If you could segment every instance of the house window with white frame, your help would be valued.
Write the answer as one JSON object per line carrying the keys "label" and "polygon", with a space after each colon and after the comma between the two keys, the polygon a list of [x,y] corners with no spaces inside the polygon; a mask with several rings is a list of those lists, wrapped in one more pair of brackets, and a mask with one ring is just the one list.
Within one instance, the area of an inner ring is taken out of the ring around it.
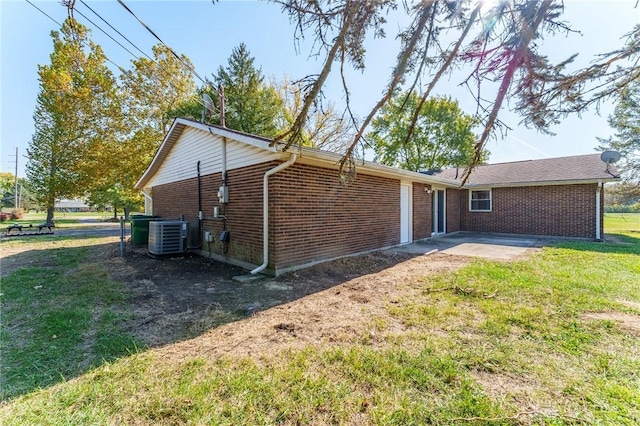
{"label": "house window with white frame", "polygon": [[490,189],[486,190],[471,190],[470,193],[469,210],[473,212],[490,212],[492,209],[492,194]]}

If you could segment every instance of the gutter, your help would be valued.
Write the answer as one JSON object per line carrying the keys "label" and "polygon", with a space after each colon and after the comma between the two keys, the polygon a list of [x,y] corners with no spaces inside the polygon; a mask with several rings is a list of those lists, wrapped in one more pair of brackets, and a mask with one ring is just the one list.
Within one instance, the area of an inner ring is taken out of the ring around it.
{"label": "gutter", "polygon": [[268,232],[269,228],[268,217],[269,210],[268,197],[268,177],[294,164],[297,158],[297,154],[293,153],[289,160],[265,172],[263,179],[263,264],[250,271],[250,274],[256,274],[264,270],[268,266],[269,242],[269,236]]}
{"label": "gutter", "polygon": [[[151,207],[151,211],[150,214],[153,214],[153,199],[144,189],[141,191],[145,198],[145,200],[148,200]],[[145,214],[147,213],[145,208]],[[146,201],[145,203],[145,207],[146,207]]]}
{"label": "gutter", "polygon": [[598,180],[597,184],[596,193],[596,203],[595,212],[596,216],[595,235],[597,241],[602,241],[601,234],[601,224],[600,220],[601,214],[601,197],[602,181]]}

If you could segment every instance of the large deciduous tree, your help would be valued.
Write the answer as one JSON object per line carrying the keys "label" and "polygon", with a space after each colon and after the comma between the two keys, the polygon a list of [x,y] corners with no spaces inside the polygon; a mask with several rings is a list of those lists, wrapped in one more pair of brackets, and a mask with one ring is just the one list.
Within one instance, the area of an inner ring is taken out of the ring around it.
{"label": "large deciduous tree", "polygon": [[413,113],[420,101],[420,96],[414,92],[396,94],[380,111],[378,115],[372,122],[372,130],[367,137],[371,142],[376,155],[376,160],[384,164],[414,171],[427,170],[436,170],[449,167],[464,167],[473,158],[475,136],[472,130],[477,123],[473,117],[462,112],[457,102],[447,98],[431,98],[422,104],[419,110],[418,119],[411,137],[407,138],[410,129]]}
{"label": "large deciduous tree", "polygon": [[38,70],[40,90],[34,115],[35,131],[29,144],[26,171],[28,179],[39,201],[47,211],[47,221],[52,221],[56,199],[83,195],[93,174],[86,166],[85,160],[98,144],[112,137],[113,124],[111,120],[119,109],[116,99],[116,81],[105,64],[105,56],[100,47],[91,42],[88,29],[68,17],[60,31],[51,32],[54,46],[50,65],[41,65]]}
{"label": "large deciduous tree", "polygon": [[[336,152],[342,152],[349,144],[353,136],[352,128],[344,115],[340,113],[334,102],[328,102],[323,105],[317,105],[310,111],[300,138],[301,145]],[[303,90],[300,84],[286,78],[281,81],[271,83],[276,89],[282,104],[281,112],[277,117],[277,126],[280,131],[285,131],[292,126],[303,105],[304,101],[302,96]]]}
{"label": "large deciduous tree", "polygon": [[118,93],[121,107],[119,121],[114,124],[113,133],[116,137],[103,140],[99,149],[93,151],[84,159],[92,170],[101,171],[94,174],[89,194],[89,200],[92,204],[113,206],[115,215],[118,209],[123,209],[126,217],[131,209],[140,205],[143,201],[142,194],[134,189],[134,185],[151,161],[161,142],[167,127],[173,119],[167,114],[171,110],[195,96],[195,85],[191,71],[193,67],[188,57],[184,56],[176,57],[170,49],[163,45],[157,45],[152,48],[153,58],[142,58],[132,61],[132,68],[122,72],[120,89]]}

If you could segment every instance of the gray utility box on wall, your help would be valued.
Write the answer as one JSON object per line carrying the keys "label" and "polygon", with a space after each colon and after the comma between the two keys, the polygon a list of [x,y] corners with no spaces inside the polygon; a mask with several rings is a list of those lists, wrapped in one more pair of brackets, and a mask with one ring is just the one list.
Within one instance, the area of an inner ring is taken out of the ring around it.
{"label": "gray utility box on wall", "polygon": [[148,249],[149,253],[157,255],[170,254],[175,254],[184,253],[186,246],[186,239],[188,235],[188,223],[184,221],[151,221],[149,224],[149,230]]}

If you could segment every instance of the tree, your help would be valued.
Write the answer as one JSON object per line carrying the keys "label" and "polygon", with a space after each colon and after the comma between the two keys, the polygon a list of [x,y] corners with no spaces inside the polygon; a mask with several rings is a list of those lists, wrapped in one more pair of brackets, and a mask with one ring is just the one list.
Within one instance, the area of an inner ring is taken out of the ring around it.
{"label": "tree", "polygon": [[619,99],[613,113],[608,120],[611,127],[615,129],[617,133],[610,141],[608,148],[619,151],[622,154],[623,160],[621,167],[629,181],[637,181],[640,185],[640,79],[621,91]]}
{"label": "tree", "polygon": [[[223,86],[225,95],[225,121],[228,128],[266,137],[274,137],[278,132],[276,118],[282,107],[282,102],[276,92],[275,88],[265,83],[260,69],[254,66],[255,57],[251,57],[246,45],[242,43],[237,47],[233,49],[226,67],[220,66],[216,74],[212,76],[215,87]],[[214,102],[219,111],[218,96],[212,96]]]}
{"label": "tree", "polygon": [[47,221],[52,221],[56,198],[72,198],[83,194],[91,172],[86,167],[87,154],[96,148],[96,144],[112,137],[113,126],[111,119],[118,108],[116,100],[116,83],[112,74],[105,65],[105,57],[100,47],[89,41],[89,30],[69,17],[58,32],[52,31],[54,49],[51,57],[51,64],[38,67],[40,90],[34,115],[35,131],[29,144],[26,172],[29,182],[42,206],[47,209]]}
{"label": "tree", "polygon": [[[407,135],[408,141],[415,130],[422,106],[440,79],[456,67],[466,64],[472,72],[464,82],[476,98],[478,108],[477,117],[484,128],[475,144],[475,153],[463,175],[463,182],[467,179],[474,165],[481,161],[486,143],[501,126],[499,113],[505,100],[510,100],[523,118],[524,124],[545,132],[567,114],[576,113],[611,96],[640,77],[640,25],[632,29],[623,48],[599,56],[593,65],[567,73],[568,66],[576,56],[554,64],[540,51],[547,35],[562,32],[571,32],[571,28],[562,20],[563,6],[561,0],[517,0],[497,2],[491,9],[478,0],[449,1],[441,0],[427,0],[410,4],[404,1],[405,13],[411,17],[407,26],[399,31],[400,46],[389,82],[380,99],[358,127],[352,142],[343,154],[342,168],[354,164],[351,157],[377,112],[391,100],[393,93],[404,85],[420,92],[420,101],[415,107]],[[305,123],[312,106],[321,100],[321,92],[334,64],[338,62],[347,100],[349,92],[343,70],[350,64],[357,70],[365,69],[365,41],[368,35],[384,36],[385,14],[397,4],[387,0],[360,1],[354,0],[333,1],[277,0],[296,26],[295,39],[311,38],[315,49],[311,54],[325,58],[320,72],[307,78],[303,105],[292,126],[276,138],[286,142],[286,146],[302,142]],[[482,96],[482,87],[497,84],[497,91],[494,97]],[[453,41],[448,45],[442,37],[454,35]]]}
{"label": "tree", "polygon": [[420,96],[414,92],[396,94],[387,105],[382,107],[378,115],[372,122],[372,130],[366,137],[372,142],[376,155],[376,160],[384,164],[414,171],[427,170],[437,170],[442,168],[466,166],[473,156],[475,136],[472,129],[477,122],[473,117],[463,113],[456,102],[448,98],[431,98],[422,104],[417,124],[411,138],[407,141],[407,136],[413,113],[420,101]]}
{"label": "tree", "polygon": [[[319,105],[311,110],[305,124],[300,142],[304,146],[336,152],[342,152],[349,144],[353,136],[351,127],[343,114],[339,114],[335,103],[329,102],[323,105]],[[270,83],[276,89],[282,105],[281,112],[276,118],[277,127],[279,131],[285,131],[292,126],[303,105],[302,90],[301,86],[286,78],[280,82]]]}
{"label": "tree", "polygon": [[124,111],[130,122],[132,133],[142,128],[150,127],[158,136],[158,144],[166,130],[166,126],[171,124],[172,118],[167,113],[194,98],[196,88],[191,71],[193,66],[189,58],[183,54],[177,58],[168,47],[159,44],[152,47],[153,58],[142,58],[132,61],[132,69],[125,71],[121,76],[122,87],[121,94]]}
{"label": "tree", "polygon": [[157,45],[152,48],[154,58],[141,58],[132,62],[132,68],[122,73],[118,96],[121,108],[118,112],[118,119],[112,121],[112,137],[101,140],[94,149],[85,156],[84,161],[87,170],[92,170],[93,174],[87,180],[90,184],[88,190],[88,201],[95,205],[112,207],[116,216],[119,208],[123,209],[126,217],[131,209],[139,207],[143,202],[143,195],[133,187],[143,173],[155,154],[172,119],[168,114],[170,110],[194,97],[195,91],[195,84],[190,70],[192,66],[189,58],[184,55],[176,57],[170,49],[163,45]]}

